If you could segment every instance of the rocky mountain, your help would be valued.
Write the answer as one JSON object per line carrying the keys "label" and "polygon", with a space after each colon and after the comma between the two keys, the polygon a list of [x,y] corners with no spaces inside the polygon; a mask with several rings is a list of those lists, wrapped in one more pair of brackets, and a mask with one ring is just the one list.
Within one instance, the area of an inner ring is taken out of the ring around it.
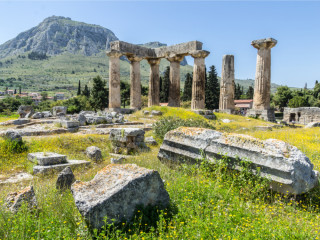
{"label": "rocky mountain", "polygon": [[112,31],[100,26],[74,21],[69,18],[63,17],[53,16],[47,18],[39,24],[39,25],[19,34],[16,38],[8,41],[0,46],[0,58],[2,58],[19,54],[26,52],[32,51],[40,53],[45,53],[52,56],[61,54],[65,52],[76,54],[80,53],[86,56],[90,56],[100,52],[108,47],[109,43],[118,39]]}

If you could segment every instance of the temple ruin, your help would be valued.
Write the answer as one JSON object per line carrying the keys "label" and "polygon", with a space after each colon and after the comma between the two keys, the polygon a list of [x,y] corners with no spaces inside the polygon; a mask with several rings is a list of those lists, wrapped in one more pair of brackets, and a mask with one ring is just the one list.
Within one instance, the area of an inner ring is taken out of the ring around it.
{"label": "temple ruin", "polygon": [[234,98],[235,85],[234,78],[235,80],[234,71],[234,56],[232,55],[224,55],[223,58],[222,67],[222,71],[220,85],[220,90],[219,111],[222,112],[231,113],[234,111],[235,107]]}
{"label": "temple ruin", "polygon": [[170,63],[170,82],[168,106],[176,107],[180,107],[180,63],[184,57],[189,55],[194,58],[193,82],[192,89],[192,94],[191,109],[205,109],[205,58],[211,53],[202,49],[202,43],[198,41],[193,41],[165,47],[155,48],[149,48],[136,45],[121,41],[115,41],[110,43],[110,48],[107,54],[109,57],[109,109],[117,110],[121,108],[120,85],[120,56],[126,56],[130,63],[130,79],[131,83],[130,96],[130,109],[141,109],[141,93],[140,66],[140,62],[142,59],[146,59],[150,66],[148,106],[159,105],[159,95],[160,81],[159,66],[161,58],[166,58]]}
{"label": "temple ruin", "polygon": [[253,108],[247,114],[248,116],[259,117],[264,120],[269,121],[275,121],[274,109],[270,109],[270,102],[271,80],[271,50],[277,43],[276,39],[270,38],[265,38],[267,39],[254,40],[251,44],[254,48],[258,49],[257,58],[256,70],[254,91]]}
{"label": "temple ruin", "polygon": [[312,122],[320,122],[320,108],[316,107],[305,107],[293,108],[289,108],[285,107],[284,110],[283,120],[288,123],[294,123],[301,124],[305,125]]}

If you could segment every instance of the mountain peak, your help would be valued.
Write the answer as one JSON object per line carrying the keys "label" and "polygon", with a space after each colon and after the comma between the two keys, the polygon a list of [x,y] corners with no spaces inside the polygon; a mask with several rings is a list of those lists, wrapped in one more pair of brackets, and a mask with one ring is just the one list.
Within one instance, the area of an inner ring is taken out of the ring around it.
{"label": "mountain peak", "polygon": [[62,54],[66,52],[73,53],[79,53],[88,56],[93,55],[105,50],[109,47],[109,43],[118,39],[112,31],[106,28],[97,25],[89,24],[71,20],[71,18],[59,16],[52,16],[45,19],[37,26],[19,34],[16,38],[8,41],[0,46],[0,58],[24,53],[33,51],[35,52],[44,53],[48,55],[55,55]]}

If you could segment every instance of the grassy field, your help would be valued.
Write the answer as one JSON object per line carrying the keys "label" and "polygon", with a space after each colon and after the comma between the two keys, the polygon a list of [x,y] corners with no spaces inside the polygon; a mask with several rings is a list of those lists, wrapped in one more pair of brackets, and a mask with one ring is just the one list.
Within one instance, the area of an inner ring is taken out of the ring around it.
{"label": "grassy field", "polygon": [[[222,161],[218,165],[203,164],[199,166],[182,165],[170,167],[160,162],[156,157],[160,146],[155,146],[148,152],[139,154],[127,159],[126,163],[134,163],[144,167],[157,170],[165,181],[165,186],[171,198],[171,207],[148,219],[149,214],[138,211],[133,223],[123,223],[117,229],[107,225],[107,231],[101,233],[89,232],[74,203],[70,192],[61,193],[55,190],[55,176],[43,178],[36,178],[32,183],[36,191],[39,208],[37,212],[30,212],[23,208],[19,213],[15,215],[6,211],[3,205],[6,193],[23,188],[20,184],[4,186],[0,186],[0,239],[91,239],[95,237],[99,239],[319,239],[320,216],[319,212],[320,196],[320,191],[319,187],[297,199],[276,194],[267,189],[268,181],[246,173],[230,172]],[[224,114],[217,114],[217,120],[211,121],[184,109],[161,107],[148,108],[163,111],[164,116],[178,116],[184,119],[205,121],[222,131],[245,133],[262,139],[273,138],[284,140],[296,146],[310,158],[316,169],[320,168],[319,138],[320,128],[315,128],[311,130],[300,128],[286,128],[269,131],[255,131],[255,126],[267,126],[272,124],[258,120]],[[86,181],[92,179],[98,170],[107,165],[110,159],[110,144],[106,136],[96,135],[87,136],[70,134],[47,137],[33,137],[26,140],[27,151],[53,151],[67,155],[71,159],[86,159],[84,152],[87,146],[95,145],[101,148],[105,161],[100,164],[95,164],[89,169],[82,169],[75,172],[76,179]],[[31,171],[31,166],[26,160],[26,152],[21,154],[7,153],[4,148],[0,148],[0,174],[6,174],[22,170]],[[140,111],[131,116],[131,120],[138,120],[146,117]],[[159,118],[148,118],[148,122],[159,121]],[[232,123],[223,123],[221,119],[231,119]],[[0,147],[4,142],[0,140]]]}

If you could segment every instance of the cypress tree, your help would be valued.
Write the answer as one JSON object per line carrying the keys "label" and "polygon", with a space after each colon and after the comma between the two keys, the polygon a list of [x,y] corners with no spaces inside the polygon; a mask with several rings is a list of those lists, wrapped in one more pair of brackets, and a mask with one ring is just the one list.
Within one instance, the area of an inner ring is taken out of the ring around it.
{"label": "cypress tree", "polygon": [[21,86],[19,86],[19,94],[21,94]]}
{"label": "cypress tree", "polygon": [[214,65],[212,65],[208,73],[208,78],[206,78],[205,91],[205,107],[208,109],[218,109],[219,107],[219,102],[220,88],[217,74],[216,69]]}
{"label": "cypress tree", "polygon": [[251,86],[250,85],[247,91],[246,95],[248,99],[253,99],[254,92],[254,88]]}
{"label": "cypress tree", "polygon": [[87,97],[90,97],[90,91],[87,85],[86,84],[83,91],[82,94],[83,95]]}
{"label": "cypress tree", "polygon": [[165,71],[164,74],[163,78],[162,79],[162,91],[160,93],[160,102],[164,103],[167,102],[168,102],[169,91],[170,83],[170,67],[168,66]]}
{"label": "cypress tree", "polygon": [[192,84],[193,78],[191,74],[189,73],[188,72],[185,76],[185,82],[183,95],[181,100],[184,101],[191,101],[192,95]]}
{"label": "cypress tree", "polygon": [[103,110],[108,104],[108,91],[106,86],[106,82],[105,80],[104,82],[100,76],[96,76],[98,77],[93,78],[93,87],[91,91],[91,96],[89,100],[90,104],[95,111],[98,110]]}
{"label": "cypress tree", "polygon": [[79,79],[78,88],[77,94],[78,96],[81,95],[81,84]]}

